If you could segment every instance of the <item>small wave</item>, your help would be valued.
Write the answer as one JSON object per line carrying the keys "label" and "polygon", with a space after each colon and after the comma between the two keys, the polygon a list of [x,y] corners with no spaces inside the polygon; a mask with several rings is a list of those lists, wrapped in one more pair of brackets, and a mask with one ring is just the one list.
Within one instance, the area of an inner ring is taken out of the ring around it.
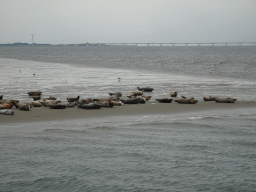
{"label": "small wave", "polygon": [[99,130],[112,130],[116,128],[113,127],[101,126],[97,126],[90,129]]}
{"label": "small wave", "polygon": [[49,133],[47,132],[54,133],[84,133],[87,131],[83,130],[72,130],[58,129],[46,129],[41,132],[46,132]]}
{"label": "small wave", "polygon": [[201,145],[191,144],[192,145],[187,144],[185,145],[180,145],[177,147],[186,148],[188,151],[188,149],[190,150],[193,149],[191,150],[196,149],[206,149],[210,147],[205,145]]}

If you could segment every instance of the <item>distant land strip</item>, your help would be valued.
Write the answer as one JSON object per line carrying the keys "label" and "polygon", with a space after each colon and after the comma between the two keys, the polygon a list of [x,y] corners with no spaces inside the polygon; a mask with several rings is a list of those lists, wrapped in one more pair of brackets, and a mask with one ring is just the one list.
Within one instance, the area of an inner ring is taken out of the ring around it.
{"label": "distant land strip", "polygon": [[0,46],[255,46],[256,42],[219,42],[199,43],[153,43],[155,42],[151,43],[91,43],[71,44],[39,44],[35,43],[31,44],[27,43],[23,43],[17,42],[18,43],[14,43],[0,44]]}

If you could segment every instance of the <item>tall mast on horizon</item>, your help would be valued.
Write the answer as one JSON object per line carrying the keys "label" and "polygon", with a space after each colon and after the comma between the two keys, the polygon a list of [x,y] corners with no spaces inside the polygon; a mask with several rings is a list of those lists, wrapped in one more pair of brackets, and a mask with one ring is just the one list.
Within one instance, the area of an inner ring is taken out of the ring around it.
{"label": "tall mast on horizon", "polygon": [[31,34],[32,38],[32,46],[33,44],[33,38],[34,34]]}

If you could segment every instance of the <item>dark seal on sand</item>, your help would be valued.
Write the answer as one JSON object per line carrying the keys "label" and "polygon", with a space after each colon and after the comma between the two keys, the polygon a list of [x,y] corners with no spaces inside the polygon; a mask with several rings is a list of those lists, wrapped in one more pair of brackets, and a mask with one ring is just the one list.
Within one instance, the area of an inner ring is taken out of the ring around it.
{"label": "dark seal on sand", "polygon": [[142,88],[138,87],[136,88],[140,91],[149,92],[151,92],[155,89],[148,87],[140,87]]}
{"label": "dark seal on sand", "polygon": [[174,100],[173,99],[165,98],[161,99],[154,99],[157,101],[161,103],[170,103]]}

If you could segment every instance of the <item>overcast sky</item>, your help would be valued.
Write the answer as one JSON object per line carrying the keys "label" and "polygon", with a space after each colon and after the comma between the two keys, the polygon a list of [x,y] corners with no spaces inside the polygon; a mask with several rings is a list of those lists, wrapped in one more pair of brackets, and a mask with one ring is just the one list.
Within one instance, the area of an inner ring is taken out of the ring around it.
{"label": "overcast sky", "polygon": [[66,44],[73,43],[105,43],[109,42],[118,43],[131,43],[136,42],[140,43],[163,42],[167,43],[172,42],[180,43],[189,42],[256,42],[256,0],[0,0],[0,43],[9,43],[20,42],[31,43],[31,34],[34,33],[34,43]]}

